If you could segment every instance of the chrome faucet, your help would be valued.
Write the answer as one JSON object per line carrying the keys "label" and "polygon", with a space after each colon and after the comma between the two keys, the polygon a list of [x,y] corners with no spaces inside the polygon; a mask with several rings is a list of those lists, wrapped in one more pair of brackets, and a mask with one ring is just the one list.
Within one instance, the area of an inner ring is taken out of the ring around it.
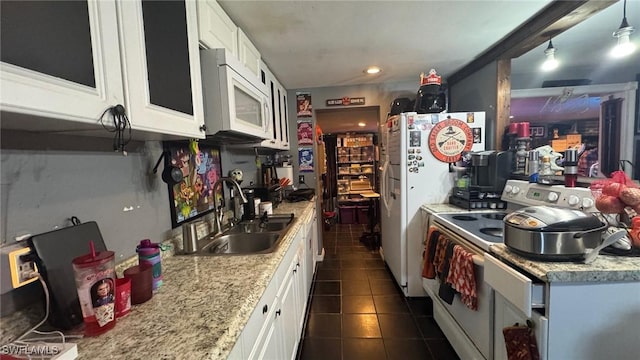
{"label": "chrome faucet", "polygon": [[[219,185],[224,182],[230,183],[240,195],[242,200],[243,204],[248,202],[248,201],[241,189],[239,184],[231,177],[220,177],[214,184],[212,189],[214,193]],[[214,204],[215,217],[217,230],[216,235],[221,234],[222,232],[222,221],[224,217],[224,211],[222,211],[221,206],[219,207],[217,203],[217,196],[214,196],[213,200]]]}

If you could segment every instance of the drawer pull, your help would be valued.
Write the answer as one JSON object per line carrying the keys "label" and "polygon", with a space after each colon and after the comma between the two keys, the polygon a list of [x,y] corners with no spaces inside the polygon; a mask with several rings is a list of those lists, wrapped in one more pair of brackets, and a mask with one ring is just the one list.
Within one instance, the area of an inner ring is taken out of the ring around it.
{"label": "drawer pull", "polygon": [[267,313],[268,309],[268,305],[264,305],[262,311],[263,314]]}
{"label": "drawer pull", "polygon": [[280,316],[281,314],[281,309],[278,309],[276,312],[276,317]]}

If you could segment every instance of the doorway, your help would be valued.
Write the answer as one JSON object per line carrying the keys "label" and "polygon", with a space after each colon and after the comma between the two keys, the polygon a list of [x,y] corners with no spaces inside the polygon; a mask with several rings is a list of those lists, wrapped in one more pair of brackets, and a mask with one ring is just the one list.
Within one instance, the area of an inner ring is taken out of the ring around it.
{"label": "doorway", "polygon": [[[325,213],[335,214],[335,222],[345,223],[347,214],[346,212],[341,215],[340,208],[340,200],[344,195],[344,187],[339,189],[338,178],[340,168],[343,173],[353,165],[354,167],[353,177],[356,181],[361,175],[371,178],[371,174],[356,173],[357,165],[370,165],[359,169],[371,170],[375,177],[376,172],[374,167],[375,161],[364,164],[360,164],[360,158],[355,162],[348,164],[344,161],[340,163],[341,159],[338,154],[338,149],[350,151],[355,149],[349,149],[342,147],[345,134],[350,134],[354,135],[371,136],[371,148],[372,154],[365,153],[364,157],[370,156],[375,160],[378,153],[377,148],[377,137],[380,114],[379,106],[369,106],[365,107],[332,109],[319,109],[315,111],[316,121],[323,134],[326,163],[326,172],[319,174],[320,182],[316,191],[322,195],[322,208]],[[379,208],[372,211],[361,211],[361,217],[370,213],[378,214]],[[342,160],[357,160],[354,153],[353,158],[349,157]],[[370,182],[377,185],[377,176]],[[350,216],[357,215],[356,210],[353,210]],[[345,181],[342,181],[340,185],[344,185]],[[369,224],[369,218],[365,222]],[[375,191],[375,187],[370,190]],[[340,155],[344,158],[344,154]]]}

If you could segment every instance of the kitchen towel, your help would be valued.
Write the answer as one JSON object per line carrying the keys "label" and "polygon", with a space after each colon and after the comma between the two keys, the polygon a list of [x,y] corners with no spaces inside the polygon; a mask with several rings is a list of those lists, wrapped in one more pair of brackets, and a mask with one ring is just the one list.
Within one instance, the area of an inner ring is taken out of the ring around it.
{"label": "kitchen towel", "polygon": [[448,239],[447,238],[447,242],[442,270],[439,276],[440,281],[440,285],[438,295],[442,300],[449,304],[452,304],[455,296],[456,291],[450,284],[446,282],[447,277],[450,270],[450,264],[454,251],[455,247],[460,247]]}
{"label": "kitchen towel", "polygon": [[433,263],[437,241],[440,235],[440,233],[437,228],[432,226],[429,229],[426,239],[425,249],[423,255],[423,267],[422,276],[423,278],[434,279],[436,274],[435,273],[435,268]]}
{"label": "kitchen towel", "polygon": [[444,236],[440,234],[436,247],[435,254],[433,263],[434,263],[436,270],[438,274],[442,273],[445,260],[445,256],[446,250],[449,240]]}
{"label": "kitchen towel", "polygon": [[461,294],[461,300],[470,310],[477,310],[477,294],[475,277],[473,259],[473,254],[462,247],[463,246],[456,245],[450,263],[449,271],[446,280],[447,283],[451,284],[454,289]]}
{"label": "kitchen towel", "polygon": [[521,326],[517,323],[513,326],[503,328],[503,333],[507,354],[508,360],[539,360],[540,357],[535,337],[531,328],[526,326]]}

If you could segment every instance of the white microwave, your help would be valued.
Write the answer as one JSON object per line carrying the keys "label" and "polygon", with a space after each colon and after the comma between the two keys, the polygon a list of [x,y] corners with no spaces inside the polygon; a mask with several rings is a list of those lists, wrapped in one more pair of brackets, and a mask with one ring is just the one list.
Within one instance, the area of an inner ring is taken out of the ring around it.
{"label": "white microwave", "polygon": [[271,113],[268,89],[261,81],[232,55],[224,49],[209,49],[200,51],[202,75],[203,94],[206,130],[207,135],[217,136],[222,135],[226,138],[244,139],[248,142],[269,138],[269,124]]}

